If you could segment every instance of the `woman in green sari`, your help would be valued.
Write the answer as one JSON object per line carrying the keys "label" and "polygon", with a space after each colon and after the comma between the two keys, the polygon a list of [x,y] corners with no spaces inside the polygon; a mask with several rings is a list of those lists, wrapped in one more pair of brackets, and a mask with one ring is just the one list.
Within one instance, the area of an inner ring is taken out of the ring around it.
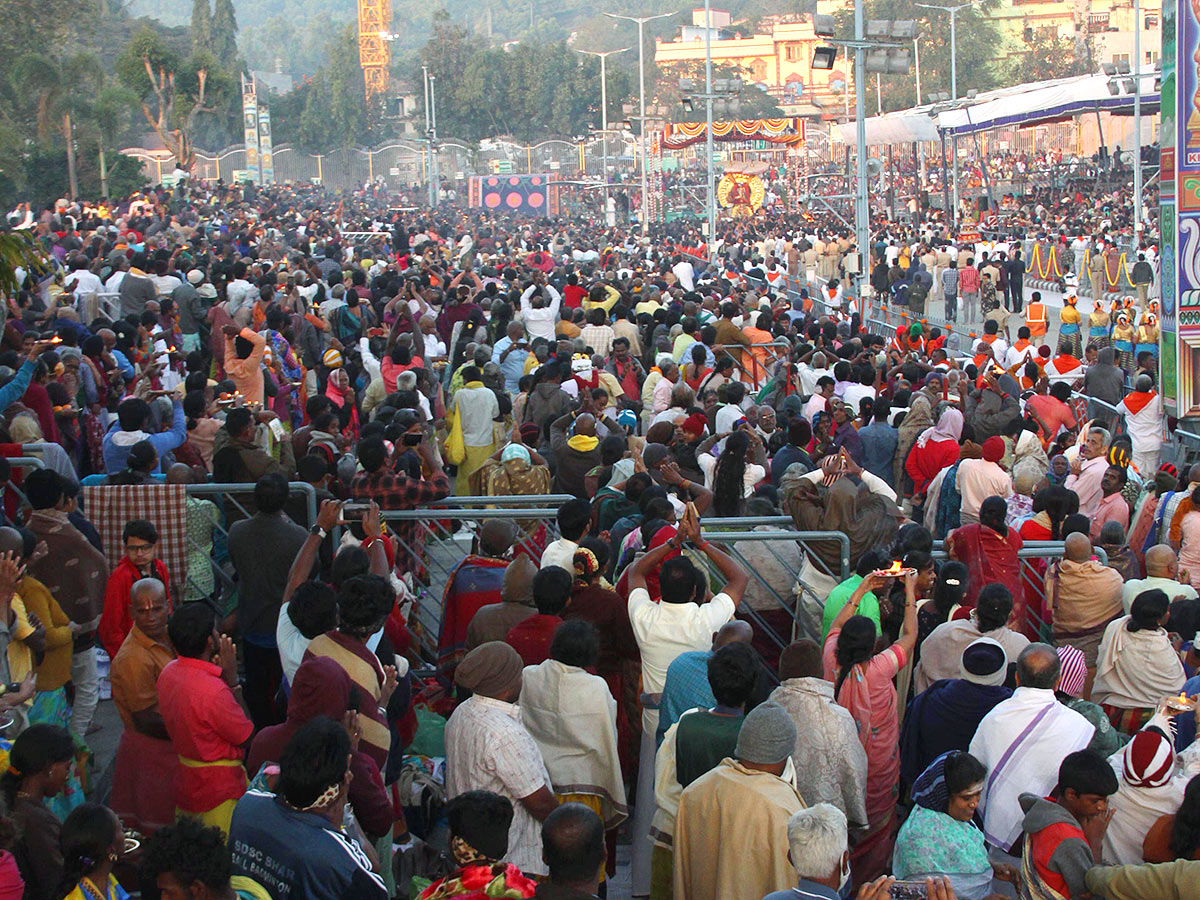
{"label": "woman in green sari", "polygon": [[983,833],[972,821],[979,803],[987,770],[979,760],[964,751],[950,751],[936,758],[917,779],[913,787],[912,798],[916,805],[898,833],[893,856],[893,874],[901,880],[921,880],[930,875],[944,875],[949,879],[956,896],[962,900],[982,900],[991,896],[993,876],[1009,881],[1016,873],[1009,867],[994,868],[989,861]]}

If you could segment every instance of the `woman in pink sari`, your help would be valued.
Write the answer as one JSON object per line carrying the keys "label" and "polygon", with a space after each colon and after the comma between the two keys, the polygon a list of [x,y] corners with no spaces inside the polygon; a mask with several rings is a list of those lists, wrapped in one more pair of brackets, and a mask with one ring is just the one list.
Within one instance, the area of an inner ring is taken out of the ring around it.
{"label": "woman in pink sari", "polygon": [[898,701],[893,679],[913,655],[917,634],[917,573],[912,573],[905,579],[905,614],[899,640],[881,652],[875,653],[878,636],[873,621],[856,613],[860,600],[869,592],[887,591],[888,578],[871,574],[863,580],[833,622],[823,650],[824,678],[833,682],[836,701],[851,713],[868,760],[866,793],[867,831],[850,851],[854,883],[861,886],[883,874],[889,865],[897,826],[896,809],[900,776]]}

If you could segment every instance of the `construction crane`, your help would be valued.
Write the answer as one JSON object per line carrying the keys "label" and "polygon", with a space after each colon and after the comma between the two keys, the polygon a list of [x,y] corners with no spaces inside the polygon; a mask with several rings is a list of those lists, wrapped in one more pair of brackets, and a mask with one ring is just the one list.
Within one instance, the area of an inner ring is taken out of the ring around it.
{"label": "construction crane", "polygon": [[383,100],[389,80],[391,29],[391,0],[357,0],[360,64],[364,73],[365,96],[368,106]]}

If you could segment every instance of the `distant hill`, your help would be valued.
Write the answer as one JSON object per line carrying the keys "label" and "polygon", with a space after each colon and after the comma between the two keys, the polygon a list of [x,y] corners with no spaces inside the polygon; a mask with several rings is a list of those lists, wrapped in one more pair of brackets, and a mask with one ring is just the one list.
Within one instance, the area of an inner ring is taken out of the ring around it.
{"label": "distant hill", "polygon": [[[430,35],[433,18],[443,7],[450,17],[483,37],[490,32],[493,43],[535,35],[540,40],[560,40],[575,32],[582,46],[636,44],[634,25],[612,21],[600,15],[601,10],[642,15],[666,12],[681,13],[675,20],[661,20],[646,27],[651,34],[669,35],[675,31],[691,8],[670,0],[617,0],[599,5],[592,0],[434,0],[393,0],[393,29],[402,36],[393,46],[394,58],[420,48]],[[276,67],[296,77],[312,74],[324,61],[325,47],[336,26],[356,19],[357,11],[355,0],[233,0],[239,25],[238,45],[251,68],[273,71]],[[191,18],[192,0],[133,0],[129,8],[131,15],[155,17],[168,25],[187,25]],[[801,0],[771,5],[765,0],[743,0],[733,4],[720,4],[739,18],[773,12],[797,11],[808,4]],[[631,52],[629,63],[637,58]]]}

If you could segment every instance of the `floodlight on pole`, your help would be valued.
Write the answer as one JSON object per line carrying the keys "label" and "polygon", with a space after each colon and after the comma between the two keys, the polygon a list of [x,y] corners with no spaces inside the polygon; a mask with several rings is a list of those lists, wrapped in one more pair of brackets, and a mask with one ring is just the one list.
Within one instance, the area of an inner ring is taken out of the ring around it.
{"label": "floodlight on pole", "polygon": [[828,46],[821,46],[814,49],[811,67],[812,69],[821,70],[832,70],[836,62],[838,51],[838,47]]}

